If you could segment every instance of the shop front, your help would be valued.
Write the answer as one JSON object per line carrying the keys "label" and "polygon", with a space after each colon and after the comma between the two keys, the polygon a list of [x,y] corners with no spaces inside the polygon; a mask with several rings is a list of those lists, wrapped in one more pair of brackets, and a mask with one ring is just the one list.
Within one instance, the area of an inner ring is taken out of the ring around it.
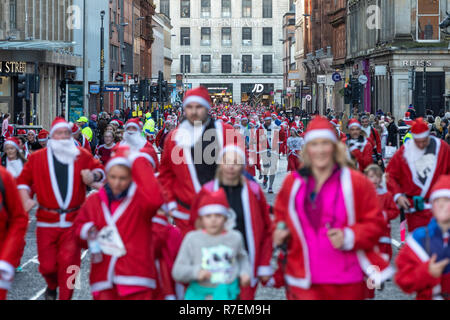
{"label": "shop front", "polygon": [[274,100],[275,91],[273,83],[241,83],[241,99],[242,103],[257,104],[263,104],[266,106],[273,104]]}
{"label": "shop front", "polygon": [[208,89],[211,99],[214,104],[227,103],[233,103],[233,84],[228,84],[224,83],[224,84],[215,83],[211,84],[206,84],[202,83],[200,85]]}

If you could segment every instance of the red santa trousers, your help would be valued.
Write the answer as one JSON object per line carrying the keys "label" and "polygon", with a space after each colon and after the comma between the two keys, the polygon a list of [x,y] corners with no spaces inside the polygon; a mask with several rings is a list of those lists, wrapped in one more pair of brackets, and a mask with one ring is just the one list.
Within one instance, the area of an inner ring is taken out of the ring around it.
{"label": "red santa trousers", "polygon": [[130,295],[124,296],[120,296],[117,291],[116,288],[112,288],[112,289],[100,291],[96,296],[95,300],[151,300],[153,299],[153,295],[154,293],[152,289],[150,289],[138,292]]}
{"label": "red santa trousers", "polygon": [[250,286],[246,287],[241,287],[240,290],[240,296],[239,294],[240,300],[254,300],[257,288],[257,285],[253,287]]}
{"label": "red santa trousers", "polygon": [[296,155],[290,154],[288,157],[288,166],[287,171],[297,171],[301,166],[300,160],[299,159]]}
{"label": "red santa trousers", "polygon": [[412,232],[416,229],[420,227],[428,225],[431,220],[432,216],[432,214],[430,210],[425,210],[423,211],[415,212],[410,214],[406,214],[407,225],[408,227],[408,232]]}
{"label": "red santa trousers", "polygon": [[2,289],[0,289],[0,301],[5,300],[6,300],[7,296],[7,291]]}
{"label": "red santa trousers", "polygon": [[314,284],[308,289],[303,289],[296,287],[289,286],[286,295],[288,300],[363,300],[367,298],[368,292],[367,287],[365,282],[358,282],[360,283],[346,284],[341,285],[329,284],[322,284],[318,285]]}
{"label": "red santa trousers", "polygon": [[75,278],[75,270],[79,270],[81,259],[81,249],[76,239],[73,228],[46,228],[38,227],[36,231],[39,266],[39,271],[45,279],[49,289],[54,290],[59,286],[59,300],[70,300],[73,294]]}

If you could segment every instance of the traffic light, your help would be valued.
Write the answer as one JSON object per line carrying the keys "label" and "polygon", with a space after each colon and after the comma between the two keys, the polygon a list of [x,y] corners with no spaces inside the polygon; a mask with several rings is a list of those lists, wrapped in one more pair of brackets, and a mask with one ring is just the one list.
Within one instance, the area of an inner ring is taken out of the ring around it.
{"label": "traffic light", "polygon": [[151,102],[158,102],[159,94],[159,87],[156,85],[152,85],[150,88],[150,94]]}
{"label": "traffic light", "polygon": [[163,81],[162,86],[162,91],[161,95],[164,103],[167,103],[169,100],[169,96],[168,83],[167,81]]}
{"label": "traffic light", "polygon": [[139,90],[139,100],[142,101],[146,102],[149,101],[149,90],[148,85],[149,87],[149,82],[147,79],[140,81]]}
{"label": "traffic light", "polygon": [[344,103],[347,104],[351,104],[352,98],[352,85],[347,83],[345,84],[344,95]]}
{"label": "traffic light", "polygon": [[140,89],[139,85],[131,85],[130,89],[131,93],[131,100],[132,102],[136,102],[140,100],[139,98]]}
{"label": "traffic light", "polygon": [[60,98],[60,103],[63,105],[65,105],[66,101],[66,82],[67,81],[63,80],[60,82],[60,86],[59,86],[61,91]]}
{"label": "traffic light", "polygon": [[27,84],[27,75],[25,74],[20,74],[18,75],[17,90],[17,98],[22,99],[26,98]]}
{"label": "traffic light", "polygon": [[357,79],[354,80],[357,80],[353,83],[352,96],[352,102],[356,103],[360,103],[361,101],[361,96],[360,98],[361,92],[361,86]]}

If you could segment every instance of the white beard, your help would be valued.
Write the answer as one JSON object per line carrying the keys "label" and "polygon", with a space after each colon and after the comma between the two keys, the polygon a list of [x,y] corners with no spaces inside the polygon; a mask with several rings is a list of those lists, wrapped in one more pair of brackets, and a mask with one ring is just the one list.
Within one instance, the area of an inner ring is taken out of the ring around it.
{"label": "white beard", "polygon": [[73,138],[69,138],[71,139],[57,140],[51,139],[48,141],[47,146],[52,152],[58,161],[62,163],[67,165],[72,163],[80,153],[80,152],[76,146]]}
{"label": "white beard", "polygon": [[405,143],[404,156],[408,163],[414,163],[419,159],[425,154],[425,149],[422,150],[417,147],[412,138]]}
{"label": "white beard", "polygon": [[364,128],[366,127],[361,127],[361,130],[365,132],[366,133],[366,137],[369,138],[371,134],[371,128],[369,125],[368,127]]}
{"label": "white beard", "polygon": [[123,137],[125,144],[129,146],[132,150],[133,149],[137,151],[141,149],[146,145],[147,141],[146,139],[139,134],[139,132],[131,133],[131,134],[128,132],[124,132]]}
{"label": "white beard", "polygon": [[201,138],[206,125],[199,122],[192,125],[187,119],[180,124],[178,128],[177,134],[175,140],[179,146],[190,148]]}

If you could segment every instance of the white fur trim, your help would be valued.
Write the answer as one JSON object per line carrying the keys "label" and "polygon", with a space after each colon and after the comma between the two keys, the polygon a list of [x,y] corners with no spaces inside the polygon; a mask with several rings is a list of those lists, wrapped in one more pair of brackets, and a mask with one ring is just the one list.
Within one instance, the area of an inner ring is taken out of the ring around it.
{"label": "white fur trim", "polygon": [[428,137],[430,135],[430,131],[428,129],[428,131],[418,134],[412,134],[413,138],[416,139],[422,139]]}
{"label": "white fur trim", "polygon": [[62,128],[66,128],[70,130],[71,132],[71,127],[69,123],[65,122],[61,122],[57,124],[52,127],[49,135],[51,137],[56,130]]}
{"label": "white fur trim", "polygon": [[108,171],[114,166],[119,165],[125,166],[129,168],[131,168],[131,164],[129,160],[126,158],[120,157],[116,157],[118,158],[114,158],[109,161],[108,162],[106,166],[105,170]]}
{"label": "white fur trim", "polygon": [[442,198],[450,198],[450,189],[441,189],[433,192],[430,197],[430,202],[434,201],[435,199]]}
{"label": "white fur trim", "polygon": [[354,233],[352,229],[347,227],[348,228],[344,228],[344,243],[342,247],[342,250],[347,251],[353,250],[355,242],[355,237]]}
{"label": "white fur trim", "polygon": [[73,194],[74,180],[74,160],[68,166],[68,182],[67,190],[66,199],[62,199],[57,180],[56,176],[51,148],[47,148],[47,158],[49,169],[49,171],[53,193],[57,201],[60,208],[63,209],[67,209],[71,202]]}
{"label": "white fur trim", "polygon": [[348,127],[349,129],[353,127],[357,127],[361,129],[363,127],[358,123],[351,123],[353,124],[349,124]]}
{"label": "white fur trim", "polygon": [[156,282],[154,279],[142,277],[134,276],[114,276],[113,281],[115,284],[128,285],[134,285],[141,286],[154,289],[156,288]]}
{"label": "white fur trim", "polygon": [[220,214],[224,215],[228,217],[228,215],[229,209],[226,207],[221,205],[213,204],[211,205],[209,205],[201,207],[198,211],[199,216],[202,216],[210,214]]}
{"label": "white fur trim", "polygon": [[26,190],[30,192],[31,192],[31,188],[27,185],[21,184],[23,185],[18,185],[17,188],[19,190]]}
{"label": "white fur trim", "polygon": [[182,211],[177,210],[173,210],[172,215],[172,216],[181,220],[189,220],[190,218],[190,214],[181,212]]}
{"label": "white fur trim", "polygon": [[161,225],[166,226],[168,225],[168,222],[163,219],[156,216],[152,218],[152,222],[155,223],[157,223]]}
{"label": "white fur trim", "polygon": [[219,155],[220,162],[225,153],[229,151],[233,151],[237,153],[244,161],[242,164],[245,164],[245,153],[241,148],[235,145],[227,145],[226,147],[222,149]]}
{"label": "white fur trim", "polygon": [[203,106],[208,109],[212,108],[211,107],[209,102],[205,99],[199,96],[190,96],[186,98],[183,103],[183,108],[184,108],[189,104],[195,102],[193,103],[197,103]]}
{"label": "white fur trim", "polygon": [[173,202],[169,202],[167,205],[167,208],[169,211],[177,208],[177,202],[175,201],[171,201]]}
{"label": "white fur trim", "polygon": [[[249,258],[251,265],[251,286],[256,286],[258,280],[254,273],[256,261],[255,260],[255,247],[256,247],[254,238],[253,229],[252,219],[250,206],[249,193],[249,185],[247,181],[245,181],[241,193],[241,198],[244,216],[245,225],[245,229]],[[217,178],[215,181],[215,187],[219,188],[219,182]]]}
{"label": "white fur trim", "polygon": [[87,222],[82,226],[80,234],[80,238],[83,240],[87,240],[88,236],[88,232],[91,227],[95,225],[94,224],[93,222]]}
{"label": "white fur trim", "polygon": [[395,195],[394,196],[394,202],[397,202],[398,198],[402,196],[404,196],[404,194],[399,193]]}
{"label": "white fur trim", "polygon": [[274,272],[273,268],[270,266],[259,266],[257,269],[257,275],[260,276],[272,276]]}
{"label": "white fur trim", "polygon": [[2,260],[0,260],[0,271],[2,271],[5,273],[4,277],[6,281],[10,281],[13,279],[15,271],[15,269],[9,262]]}
{"label": "white fur trim", "polygon": [[319,129],[315,130],[312,130],[306,133],[304,138],[305,142],[306,143],[312,142],[311,141],[319,138],[328,139],[334,142],[337,142],[337,138],[335,133],[328,129]]}
{"label": "white fur trim", "polygon": [[125,130],[127,130],[127,128],[132,127],[134,127],[138,129],[139,130],[141,130],[140,126],[137,124],[133,122],[129,123],[125,125]]}
{"label": "white fur trim", "polygon": [[9,145],[13,146],[14,147],[19,151],[20,151],[20,149],[18,145],[14,142],[12,141],[8,141],[8,140],[4,142],[4,146]]}
{"label": "white fur trim", "polygon": [[413,238],[412,234],[409,234],[406,240],[406,242],[408,245],[416,255],[422,262],[425,262],[429,260],[430,258],[428,254],[418,242]]}
{"label": "white fur trim", "polygon": [[149,154],[141,152],[131,155],[130,160],[132,165],[133,165],[135,160],[141,157],[142,157],[149,161],[154,169],[155,167],[156,169],[156,165],[154,160]]}

